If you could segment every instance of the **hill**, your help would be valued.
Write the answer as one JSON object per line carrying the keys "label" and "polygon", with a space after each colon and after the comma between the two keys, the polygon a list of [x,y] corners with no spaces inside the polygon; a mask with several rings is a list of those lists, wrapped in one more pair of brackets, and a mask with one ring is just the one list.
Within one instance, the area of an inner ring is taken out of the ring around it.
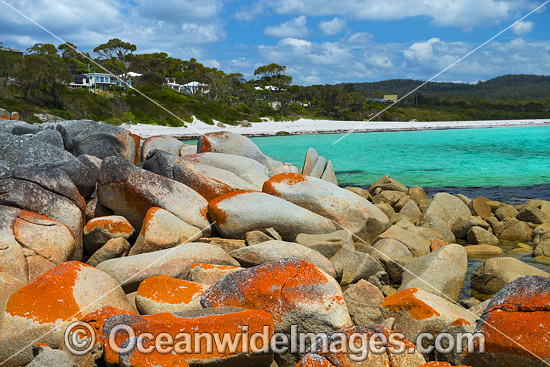
{"label": "hill", "polygon": [[[429,99],[443,99],[451,101],[474,101],[480,99],[491,102],[501,101],[506,102],[531,101],[540,101],[550,97],[550,76],[528,75],[506,75],[474,84],[442,82],[432,82],[428,83],[416,92]],[[344,84],[338,85],[342,88],[348,88],[352,87],[357,91],[372,96],[379,94],[396,94],[401,97],[423,83],[423,81],[407,79],[394,79],[383,81],[375,82]],[[413,102],[415,98],[413,93],[406,101]]]}

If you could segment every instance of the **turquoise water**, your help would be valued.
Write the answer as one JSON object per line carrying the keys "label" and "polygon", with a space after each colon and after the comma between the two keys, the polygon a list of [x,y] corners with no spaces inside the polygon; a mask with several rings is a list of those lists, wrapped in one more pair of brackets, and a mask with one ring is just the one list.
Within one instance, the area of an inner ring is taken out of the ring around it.
{"label": "turquoise water", "polygon": [[521,186],[550,184],[550,125],[539,127],[523,127],[479,129],[437,130],[390,132],[354,133],[334,145],[333,144],[342,134],[301,135],[291,136],[259,137],[252,138],[263,152],[277,160],[289,162],[301,168],[308,147],[314,147],[319,153],[332,161],[341,185],[365,186],[370,184],[383,175],[388,174],[407,186],[438,187],[451,186],[458,187]]}

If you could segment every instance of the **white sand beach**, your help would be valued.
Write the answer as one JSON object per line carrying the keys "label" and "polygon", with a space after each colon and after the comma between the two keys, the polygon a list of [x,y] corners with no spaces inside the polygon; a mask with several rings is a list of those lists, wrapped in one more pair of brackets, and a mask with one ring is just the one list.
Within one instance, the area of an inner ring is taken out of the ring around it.
{"label": "white sand beach", "polygon": [[278,131],[294,135],[301,134],[330,133],[388,131],[417,130],[442,129],[488,128],[550,125],[550,119],[540,120],[506,120],[484,121],[454,121],[432,122],[375,122],[319,120],[301,119],[295,121],[281,122],[269,121],[254,123],[249,127],[224,125],[225,127],[210,125],[196,119],[186,127],[171,127],[141,124],[124,126],[136,134],[144,138],[159,135],[168,135],[180,138],[190,138],[207,133],[221,131],[229,131],[249,136],[266,136],[277,135]]}

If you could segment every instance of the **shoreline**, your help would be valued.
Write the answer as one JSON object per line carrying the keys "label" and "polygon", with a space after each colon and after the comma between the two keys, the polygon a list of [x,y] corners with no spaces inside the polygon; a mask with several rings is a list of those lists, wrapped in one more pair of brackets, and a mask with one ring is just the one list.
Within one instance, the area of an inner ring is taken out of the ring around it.
{"label": "shoreline", "polygon": [[224,131],[228,131],[251,137],[300,135],[317,134],[341,134],[350,133],[412,131],[431,130],[468,129],[485,128],[512,127],[543,126],[550,126],[550,119],[518,120],[457,121],[423,122],[376,122],[320,120],[302,119],[284,122],[268,121],[253,123],[248,127],[225,125],[225,127],[217,127],[217,120],[213,125],[209,125],[195,118],[194,121],[186,127],[172,127],[140,124],[134,125],[122,125],[127,129],[143,138],[160,135],[167,135],[182,139],[191,139],[207,133]]}

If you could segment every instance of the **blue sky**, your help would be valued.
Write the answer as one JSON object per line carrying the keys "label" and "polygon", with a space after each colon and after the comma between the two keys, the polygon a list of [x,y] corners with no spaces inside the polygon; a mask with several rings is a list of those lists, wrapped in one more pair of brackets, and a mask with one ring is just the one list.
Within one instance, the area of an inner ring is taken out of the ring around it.
{"label": "blue sky", "polygon": [[[398,78],[428,79],[544,2],[527,0],[294,0],[79,0],[4,0],[60,37],[77,45],[80,50],[91,52],[94,47],[115,37],[137,44],[138,53],[165,51],[172,56],[187,59],[194,57],[206,65],[216,67],[228,72],[239,72],[251,79],[255,67],[273,62],[286,65],[296,84],[307,84],[373,81]],[[505,74],[550,74],[550,3],[494,41],[435,80],[473,82]],[[4,45],[24,49],[36,43],[60,43],[51,36],[12,11],[0,1],[0,40]]]}

